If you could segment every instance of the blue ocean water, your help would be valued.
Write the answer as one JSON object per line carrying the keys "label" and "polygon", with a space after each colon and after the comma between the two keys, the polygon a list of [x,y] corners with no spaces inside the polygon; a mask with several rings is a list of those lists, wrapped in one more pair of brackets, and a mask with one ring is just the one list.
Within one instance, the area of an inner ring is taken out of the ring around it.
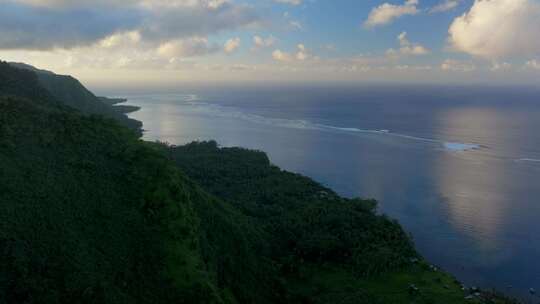
{"label": "blue ocean water", "polygon": [[529,288],[540,288],[540,90],[529,88],[494,87],[380,86],[313,86],[252,87],[248,89],[236,87],[192,88],[178,89],[175,93],[128,94],[129,104],[140,106],[141,110],[130,115],[134,118],[143,121],[146,139],[182,144],[197,140],[216,139],[222,146],[239,146],[266,151],[274,163],[282,168],[309,176],[344,195],[374,198],[380,202],[379,210],[397,219],[413,237],[420,252],[432,262],[451,272],[468,285],[495,288],[514,295],[526,296]]}

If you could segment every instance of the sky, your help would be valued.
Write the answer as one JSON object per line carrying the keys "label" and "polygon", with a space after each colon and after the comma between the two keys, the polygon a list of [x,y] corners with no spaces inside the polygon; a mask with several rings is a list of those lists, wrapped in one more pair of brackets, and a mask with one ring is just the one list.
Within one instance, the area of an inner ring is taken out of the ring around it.
{"label": "sky", "polygon": [[180,83],[353,82],[411,83],[508,84],[540,85],[540,0],[196,0],[0,0],[0,59],[27,63],[63,74],[70,74],[93,86],[173,86]]}

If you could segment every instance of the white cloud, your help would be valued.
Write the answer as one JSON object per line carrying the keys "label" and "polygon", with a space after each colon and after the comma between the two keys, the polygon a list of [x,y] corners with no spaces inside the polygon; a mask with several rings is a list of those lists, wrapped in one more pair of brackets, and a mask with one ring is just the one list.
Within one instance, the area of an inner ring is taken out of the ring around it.
{"label": "white cloud", "polygon": [[389,24],[399,17],[406,15],[416,15],[419,11],[417,5],[419,4],[419,0],[406,0],[403,5],[398,5],[387,3],[385,3],[377,7],[373,8],[368,17],[368,19],[364,22],[364,26],[368,27],[372,27]]}
{"label": "white cloud", "polygon": [[536,55],[540,53],[540,40],[538,35],[540,27],[540,4],[535,0],[476,0],[469,11],[454,20],[449,29],[449,40],[453,49],[488,59],[494,59],[520,55]]}
{"label": "white cloud", "polygon": [[257,35],[253,37],[254,49],[257,49],[269,47],[273,46],[275,44],[276,40],[273,36],[270,36],[266,38],[263,38]]}
{"label": "white cloud", "polygon": [[216,9],[229,2],[228,0],[3,0],[3,2],[7,2],[20,3],[37,7],[58,8],[66,8],[98,6],[113,6],[138,5],[145,7],[157,7],[161,6],[178,7],[192,7],[201,6]]}
{"label": "white cloud", "polygon": [[534,59],[526,62],[526,68],[534,69],[536,70],[540,70],[540,61]]}
{"label": "white cloud", "polygon": [[461,0],[446,0],[436,5],[429,10],[430,13],[437,13],[449,11],[455,9],[459,4]]}
{"label": "white cloud", "polygon": [[[92,0],[33,0],[7,0],[3,2],[21,3],[27,5],[39,7],[57,8],[70,7],[76,7],[85,6],[89,5],[93,3],[98,4],[104,4],[107,2],[103,0],[90,1]],[[126,1],[129,2],[137,2],[135,1]],[[113,2],[115,1],[110,1]]]}
{"label": "white cloud", "polygon": [[[13,49],[17,52],[27,54],[25,61],[32,62],[33,58],[46,58],[41,60],[52,67],[59,65],[72,69],[100,69],[107,68],[130,69],[161,69],[192,68],[194,57],[212,54],[221,51],[233,51],[238,48],[240,41],[233,38],[225,45],[211,44],[207,38],[220,32],[252,25],[258,18],[253,7],[246,5],[240,5],[228,0],[50,0],[0,0],[0,49]],[[17,30],[13,30],[13,24],[17,24]],[[55,59],[49,61],[47,55]],[[37,53],[46,55],[27,55]]]}
{"label": "white cloud", "polygon": [[327,45],[323,45],[322,47],[324,50],[333,52],[337,51],[337,49],[336,45],[332,44],[325,44]]}
{"label": "white cloud", "polygon": [[209,0],[207,4],[208,7],[213,9],[217,9],[224,5],[224,4],[228,2],[227,0]]}
{"label": "white cloud", "polygon": [[402,32],[397,38],[399,42],[400,47],[398,50],[390,49],[386,51],[387,56],[394,57],[400,55],[410,56],[411,55],[416,56],[429,54],[431,52],[427,48],[417,43],[412,43],[408,40],[407,36],[407,32]]}
{"label": "white cloud", "polygon": [[302,30],[303,28],[303,26],[301,22],[293,20],[289,22],[290,27],[292,27],[294,29],[298,30]]}
{"label": "white cloud", "polygon": [[284,62],[291,62],[293,57],[289,53],[281,51],[282,50],[276,49],[272,54],[272,58],[277,61]]}
{"label": "white cloud", "polygon": [[137,31],[129,31],[131,32],[120,33],[114,34],[105,38],[98,42],[99,46],[106,48],[114,48],[123,47],[127,45],[134,46],[141,42],[141,34]]}
{"label": "white cloud", "polygon": [[399,65],[395,66],[392,66],[391,68],[398,71],[430,71],[434,68],[432,66],[426,65]]}
{"label": "white cloud", "polygon": [[200,37],[194,37],[192,38],[179,40],[175,40],[167,42],[159,46],[157,53],[162,56],[169,58],[173,58],[192,57],[204,55],[211,53],[216,52],[219,48],[210,44],[208,39]]}
{"label": "white cloud", "polygon": [[293,19],[291,15],[288,11],[284,12],[283,17],[285,20],[282,21],[286,23],[289,29],[296,30],[302,30],[304,29],[303,25],[300,21],[296,20]]}
{"label": "white cloud", "polygon": [[296,59],[302,61],[304,61],[311,57],[311,56],[306,48],[303,44],[298,44],[297,46],[298,50],[296,54]]}
{"label": "white cloud", "polygon": [[490,70],[494,72],[499,71],[506,71],[511,69],[512,67],[513,66],[509,63],[505,62],[493,62],[490,68]]}
{"label": "white cloud", "polygon": [[277,61],[284,62],[291,62],[293,61],[302,62],[306,61],[310,59],[317,59],[311,53],[305,46],[304,44],[299,44],[297,45],[297,49],[296,51],[292,53],[286,52],[279,50],[275,50],[272,54],[273,59]]}
{"label": "white cloud", "polygon": [[274,0],[275,2],[280,3],[294,5],[296,5],[294,6],[302,4],[303,1],[301,0]]}
{"label": "white cloud", "polygon": [[204,37],[221,32],[255,25],[260,20],[253,6],[235,3],[227,0],[36,0],[0,0],[0,49],[18,49],[35,50],[68,49],[92,45],[97,42],[122,32],[138,32],[141,41],[159,45],[172,40],[184,39],[196,36]]}
{"label": "white cloud", "polygon": [[226,41],[226,42],[224,45],[224,51],[227,53],[231,53],[235,51],[239,48],[241,43],[241,39],[238,37],[234,38],[232,38]]}
{"label": "white cloud", "polygon": [[476,70],[476,66],[473,63],[450,59],[446,59],[441,65],[441,69],[444,71],[465,72],[470,72]]}
{"label": "white cloud", "polygon": [[368,72],[372,70],[373,69],[369,66],[362,66],[354,65],[355,64],[348,66],[344,66],[340,68],[341,71],[346,72],[352,73],[361,72]]}

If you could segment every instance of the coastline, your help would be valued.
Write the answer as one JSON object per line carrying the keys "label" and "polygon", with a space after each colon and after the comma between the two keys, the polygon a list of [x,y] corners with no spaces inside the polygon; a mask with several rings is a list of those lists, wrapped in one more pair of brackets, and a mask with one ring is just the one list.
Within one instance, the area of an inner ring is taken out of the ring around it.
{"label": "coastline", "polygon": [[130,105],[126,105],[124,104],[128,102],[128,98],[113,98],[107,97],[99,96],[97,97],[99,101],[106,104],[110,106],[116,111],[122,114],[127,114],[139,111],[141,108],[137,106]]}
{"label": "coastline", "polygon": [[[418,291],[422,288],[428,289],[428,293],[434,289],[444,293],[454,293],[461,294],[463,300],[474,303],[522,303],[517,299],[509,296],[498,290],[492,289],[484,289],[473,286],[467,286],[454,277],[452,273],[448,272],[441,268],[430,263],[423,258],[411,260],[410,266],[405,267],[401,272],[387,274],[375,280],[381,286],[376,288],[384,288],[387,280],[397,280],[397,277],[407,277],[410,281],[415,283],[410,283],[408,293],[414,293]],[[316,270],[305,270],[312,271],[314,275],[325,275],[336,271],[329,268],[326,271],[320,272]],[[428,280],[437,283],[435,287],[430,286],[426,287],[424,282]],[[127,113],[132,113],[143,109],[137,106],[133,106],[136,110]],[[354,279],[362,284],[366,284],[365,280]],[[418,278],[414,278],[414,273],[423,274]],[[129,101],[126,99],[122,99],[124,103]],[[311,176],[306,178],[312,180]],[[144,125],[144,122],[140,122]]]}

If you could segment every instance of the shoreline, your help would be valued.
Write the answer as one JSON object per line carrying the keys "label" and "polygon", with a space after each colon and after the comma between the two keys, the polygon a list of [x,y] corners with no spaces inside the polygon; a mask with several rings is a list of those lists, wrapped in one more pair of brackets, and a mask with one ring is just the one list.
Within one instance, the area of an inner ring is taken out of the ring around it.
{"label": "shoreline", "polygon": [[[466,286],[462,281],[457,279],[452,272],[447,271],[440,267],[431,264],[429,260],[422,258],[422,263],[425,263],[429,269],[435,272],[438,272],[449,277],[454,278],[453,280],[458,284],[465,295],[464,300],[473,300],[477,299],[488,300],[495,300],[518,301],[526,301],[527,299],[524,295],[525,293],[520,296],[514,293],[510,294],[499,289],[491,287],[482,288],[478,287],[475,287],[475,284],[471,284],[471,286]],[[136,112],[142,109],[142,107],[136,106],[132,106],[136,110],[128,112],[125,112],[125,114]],[[129,101],[128,99],[121,99],[123,104]],[[144,133],[141,137],[142,140],[146,142],[152,142],[147,140],[143,139]],[[242,148],[236,146],[231,148]],[[140,121],[143,125],[144,128],[144,122]],[[183,146],[187,144],[183,144],[179,146]],[[311,179],[313,177],[306,176]],[[403,227],[400,223],[399,225]],[[411,264],[415,264],[414,262]]]}

